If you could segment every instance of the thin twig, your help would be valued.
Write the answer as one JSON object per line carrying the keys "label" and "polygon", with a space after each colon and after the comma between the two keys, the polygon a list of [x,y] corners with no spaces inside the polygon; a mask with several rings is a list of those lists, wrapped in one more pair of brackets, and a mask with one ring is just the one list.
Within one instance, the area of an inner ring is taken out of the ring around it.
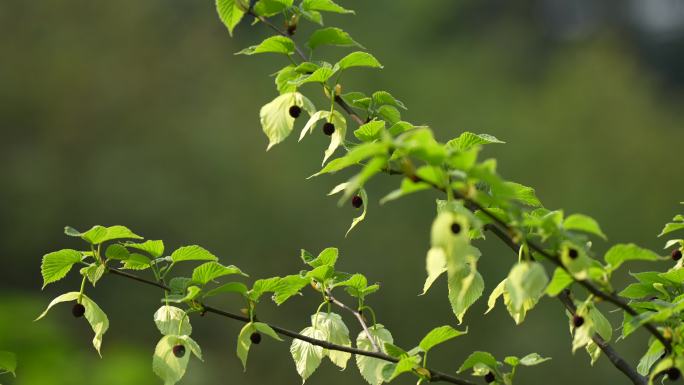
{"label": "thin twig", "polygon": [[[326,349],[345,352],[352,354],[357,355],[380,359],[392,363],[397,363],[399,359],[377,351],[368,351],[348,346],[334,344],[330,342],[309,337],[285,328],[273,324],[267,323],[271,328],[279,334],[294,339],[301,340]],[[118,276],[130,279],[168,291],[171,291],[170,287],[160,283],[143,278],[133,274],[110,267],[108,272]],[[472,382],[452,376],[442,372],[426,368],[430,373],[430,382],[436,382],[441,381],[461,385],[477,385]],[[205,312],[211,313],[235,320],[246,323],[250,322],[249,318],[240,314],[236,314],[202,304],[200,304]]]}
{"label": "thin twig", "polygon": [[329,289],[326,294],[329,300],[336,305],[341,308],[353,314],[358,321],[361,326],[363,330],[366,334],[375,352],[380,352],[382,351],[377,344],[375,339],[369,331],[368,327],[362,314],[358,311],[348,306],[335,298]]}

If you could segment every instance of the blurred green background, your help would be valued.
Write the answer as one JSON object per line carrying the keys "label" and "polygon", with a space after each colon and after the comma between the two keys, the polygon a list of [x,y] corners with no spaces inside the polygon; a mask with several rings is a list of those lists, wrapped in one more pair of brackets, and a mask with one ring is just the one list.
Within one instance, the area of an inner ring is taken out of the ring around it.
{"label": "blurred green background", "polygon": [[[282,58],[233,56],[234,52],[269,35],[266,27],[242,22],[232,40],[217,18],[212,1],[24,1],[0,1],[0,229],[3,266],[0,270],[0,349],[17,351],[20,361],[17,379],[1,378],[9,384],[156,384],[150,359],[158,334],[151,318],[161,294],[154,289],[110,276],[88,292],[110,316],[111,327],[104,340],[102,361],[90,346],[91,332],[83,320],[73,320],[67,306],[58,307],[44,322],[31,322],[54,295],[79,288],[75,274],[41,292],[40,257],[49,251],[80,245],[62,234],[64,224],[84,230],[95,224],[124,224],[148,238],[165,240],[168,249],[196,242],[257,278],[292,273],[302,268],[298,256],[300,247],[315,251],[331,245],[341,248],[340,269],[363,272],[383,289],[369,301],[400,345],[411,347],[432,327],[454,322],[442,280],[425,297],[418,297],[424,278],[424,262],[436,195],[425,193],[380,207],[376,200],[399,184],[399,179],[381,176],[368,187],[373,200],[367,220],[345,240],[344,234],[355,212],[324,195],[341,180],[341,175],[304,180],[318,169],[327,138],[316,134],[298,145],[294,137],[266,153],[266,140],[258,124],[258,108],[275,96],[272,79],[266,76],[284,65]],[[681,145],[684,141],[683,10],[678,1],[451,1],[348,1],[341,3],[357,11],[357,16],[326,16],[327,23],[347,30],[386,66],[382,71],[358,71],[345,77],[345,90],[388,90],[409,106],[404,119],[432,126],[443,141],[465,130],[492,134],[509,143],[488,148],[484,155],[498,158],[500,172],[507,178],[535,187],[546,207],[590,214],[600,221],[611,242],[596,242],[596,251],[604,252],[611,243],[631,241],[660,251],[664,243],[654,237],[684,201]],[[572,356],[566,318],[559,302],[545,299],[519,328],[501,306],[483,318],[486,298],[471,309],[462,327],[469,326],[469,334],[439,348],[430,358],[433,367],[454,373],[468,352],[485,349],[499,356],[536,352],[554,359],[541,366],[520,371],[520,384],[628,383],[603,357],[592,369],[584,351]],[[239,323],[209,316],[193,320],[196,338],[205,350],[205,363],[192,362],[183,384],[300,384],[286,344],[267,342],[250,351],[249,370],[244,374],[234,352]],[[259,317],[292,329],[304,328],[319,299],[310,294],[293,299],[281,308],[265,301]],[[489,291],[506,275],[515,257],[495,240],[480,243],[484,256],[479,265]],[[342,374],[325,362],[308,384],[364,384],[352,364]],[[630,360],[637,360],[648,336],[641,332],[614,345]],[[224,299],[216,304],[235,311],[241,304]],[[343,56],[345,49],[329,49],[333,59]],[[298,38],[307,37],[312,27],[301,26]],[[630,264],[631,269],[655,268]],[[612,313],[616,326],[622,316]],[[359,330],[348,318],[353,334]],[[409,377],[396,382],[414,383]]]}

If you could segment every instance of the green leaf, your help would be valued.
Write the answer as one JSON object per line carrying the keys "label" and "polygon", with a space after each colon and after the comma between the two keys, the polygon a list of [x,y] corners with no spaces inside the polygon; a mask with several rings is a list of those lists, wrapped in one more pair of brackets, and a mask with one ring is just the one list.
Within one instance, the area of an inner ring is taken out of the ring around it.
{"label": "green leaf", "polygon": [[376,106],[388,105],[406,110],[407,109],[403,102],[393,97],[389,92],[385,91],[377,91],[372,94],[372,98],[373,102]]}
{"label": "green leaf", "polygon": [[323,118],[335,125],[335,129],[331,136],[331,141],[327,150],[325,151],[323,163],[324,165],[327,160],[344,141],[347,126],[346,121],[343,115],[337,111],[333,111],[332,114],[328,111],[318,111],[310,116],[311,117],[302,130],[299,138],[300,142],[304,138],[307,132],[310,134],[312,133],[316,123]]}
{"label": "green leaf", "polygon": [[506,290],[509,294],[511,299],[511,304],[514,310],[518,311],[522,309],[525,302],[530,299],[535,300],[542,296],[548,282],[548,278],[542,265],[537,262],[522,262],[515,265],[509,273],[506,283]]}
{"label": "green leaf", "polygon": [[105,253],[106,258],[109,259],[124,260],[128,258],[130,254],[128,250],[123,245],[119,244],[111,244],[106,248]]}
{"label": "green leaf", "polygon": [[46,316],[50,309],[57,304],[64,302],[79,300],[77,301],[85,307],[85,317],[91,326],[95,334],[92,342],[99,355],[102,342],[102,338],[109,326],[109,321],[106,315],[97,304],[84,294],[77,292],[70,292],[61,295],[52,300],[46,309],[35,321],[39,320]]}
{"label": "green leaf", "polygon": [[97,282],[101,279],[104,274],[106,270],[106,266],[103,264],[92,264],[86,267],[85,267],[80,270],[81,275],[85,276],[91,283],[95,287]]}
{"label": "green leaf", "polygon": [[203,295],[204,298],[208,297],[213,296],[224,293],[237,293],[243,296],[247,296],[248,289],[247,286],[242,283],[236,282],[232,282],[225,284],[214,289],[210,290]]}
{"label": "green leaf", "polygon": [[330,266],[334,267],[339,255],[339,250],[333,247],[329,247],[321,251],[318,256],[314,258],[314,257],[305,250],[301,249],[301,257],[304,262],[305,263],[314,268],[322,266]]}
{"label": "green leaf", "polygon": [[301,4],[301,8],[305,11],[320,11],[345,14],[348,13],[354,13],[354,11],[346,9],[333,2],[332,0],[303,0]]}
{"label": "green leaf", "polygon": [[175,263],[183,261],[200,261],[204,260],[209,261],[216,261],[219,259],[217,257],[205,249],[199,246],[194,245],[177,248],[171,255],[171,260]]}
{"label": "green leaf", "polygon": [[[358,164],[364,160],[383,153],[386,151],[387,147],[384,143],[373,142],[375,143],[367,143],[361,144],[355,147],[342,157],[334,159],[327,164],[317,173],[311,176],[313,177],[328,173],[334,173],[348,167]],[[334,195],[333,191],[327,195]]]}
{"label": "green leaf", "polygon": [[453,139],[446,143],[447,149],[452,150],[461,151],[466,151],[475,146],[486,144],[505,143],[493,136],[486,134],[476,134],[466,131],[461,134],[457,139]]}
{"label": "green leaf", "polygon": [[465,331],[459,331],[448,325],[435,328],[428,333],[421,341],[418,345],[426,352],[427,352],[437,345],[462,335],[467,334],[467,330]]}
{"label": "green leaf", "polygon": [[[311,316],[311,320],[312,326],[319,330],[323,331],[325,336],[324,340],[336,345],[345,346],[351,346],[348,329],[339,315],[335,313],[328,313],[320,312]],[[345,369],[348,361],[351,357],[350,353],[339,351],[325,349],[323,354],[329,358],[334,364],[342,369]]]}
{"label": "green leaf", "polygon": [[240,269],[232,265],[226,266],[214,261],[202,264],[193,270],[192,279],[195,282],[204,285],[220,277],[228,275],[239,274],[246,276]]}
{"label": "green leaf", "polygon": [[257,322],[250,322],[242,328],[238,337],[237,346],[237,355],[243,365],[244,370],[246,371],[247,360],[250,347],[252,343],[251,339],[251,335],[256,332],[262,333],[278,341],[283,341],[272,328],[268,324]]}
{"label": "green leaf", "polygon": [[540,356],[538,353],[531,353],[520,359],[519,362],[520,365],[529,366],[534,366],[552,359],[549,357],[545,358]]}
{"label": "green leaf", "polygon": [[81,235],[82,239],[94,245],[100,244],[110,240],[121,239],[141,239],[143,238],[134,233],[125,226],[117,225],[108,227],[98,226],[93,227]]}
{"label": "green leaf", "polygon": [[71,249],[65,249],[50,253],[43,256],[41,267],[41,272],[43,279],[43,289],[49,284],[60,280],[66,276],[74,264],[80,262],[82,255],[79,251]]}
{"label": "green leaf", "polygon": [[310,280],[299,275],[291,275],[283,277],[279,280],[277,284],[273,290],[274,294],[273,299],[276,304],[279,305],[283,304],[286,300],[299,293],[301,290],[303,288],[310,283]]}
{"label": "green leaf", "polygon": [[269,17],[273,16],[282,12],[286,9],[293,6],[293,0],[258,0],[254,6],[254,12],[258,15],[262,16]]}
{"label": "green leaf", "polygon": [[268,150],[275,145],[281,142],[291,134],[294,125],[295,119],[289,115],[289,107],[296,105],[311,115],[315,109],[311,101],[301,94],[297,92],[290,92],[284,93],[262,107],[260,111],[260,120],[263,131],[269,139]]}
{"label": "green leaf", "polygon": [[448,295],[452,310],[461,324],[466,312],[471,305],[481,296],[484,290],[484,281],[481,275],[473,267],[464,266],[463,268],[452,271],[448,271],[449,275],[448,286],[449,291]]}
{"label": "green leaf", "polygon": [[651,251],[630,243],[631,244],[618,244],[610,248],[606,253],[604,257],[605,261],[611,266],[608,267],[610,271],[616,270],[620,265],[626,261],[635,260],[640,260],[655,261],[661,258],[655,253]]}
{"label": "green leaf", "polygon": [[395,107],[390,105],[384,105],[377,108],[377,113],[380,117],[388,122],[393,125],[401,121],[401,114],[399,110]]}
{"label": "green leaf", "polygon": [[10,373],[16,377],[17,358],[15,353],[4,351],[0,351],[0,373]]}
{"label": "green leaf", "polygon": [[413,371],[413,369],[419,366],[417,360],[420,360],[420,357],[413,356],[411,357],[407,357],[401,358],[399,362],[395,364],[392,364],[393,368],[394,368],[391,374],[387,379],[388,382],[392,381],[400,375],[404,373]]}
{"label": "green leaf", "polygon": [[266,293],[275,291],[281,279],[280,277],[272,277],[265,279],[260,279],[255,281],[252,288],[248,293],[249,298],[253,301],[257,302],[262,295]]}
{"label": "green leaf", "polygon": [[295,44],[290,38],[279,35],[272,36],[264,40],[260,43],[246,48],[236,53],[237,54],[252,55],[262,53],[278,53],[288,55],[294,54],[295,48]]}
{"label": "green leaf", "polygon": [[328,80],[334,73],[333,69],[328,67],[321,67],[309,74],[302,75],[291,81],[288,83],[298,87],[299,87],[307,83],[318,83],[325,84]]}
{"label": "green leaf", "polygon": [[428,290],[437,278],[443,273],[447,272],[447,261],[445,252],[443,248],[439,247],[433,247],[428,251],[426,259],[426,269],[428,275],[424,284],[422,295],[426,294]]}
{"label": "green leaf", "polygon": [[162,240],[149,240],[142,243],[136,243],[128,242],[123,245],[126,247],[146,252],[156,259],[162,256],[164,252],[164,244]]}
{"label": "green leaf", "polygon": [[598,223],[592,218],[588,216],[581,214],[574,214],[569,216],[565,219],[563,223],[563,227],[567,230],[571,230],[580,231],[596,235],[604,239],[607,239],[606,235],[602,232]]}
{"label": "green leaf", "polygon": [[391,192],[385,196],[380,200],[380,204],[384,204],[390,201],[392,201],[413,193],[429,189],[433,187],[426,183],[422,182],[415,182],[409,178],[403,178],[399,189],[395,190]]}
{"label": "green leaf", "polygon": [[163,305],[154,313],[154,321],[162,335],[190,335],[192,332],[192,327],[189,318],[183,309],[176,307],[167,305]]}
{"label": "green leaf", "polygon": [[485,365],[493,371],[496,371],[498,368],[498,363],[494,356],[490,353],[481,351],[475,351],[465,360],[458,370],[458,373],[461,373],[465,371],[474,367],[479,364]]}
{"label": "green leaf", "polygon": [[179,345],[183,345],[201,360],[201,351],[198,344],[194,340],[188,336],[183,336],[167,335],[162,337],[156,346],[153,358],[153,372],[162,379],[166,385],[172,385],[178,382],[184,376],[190,357],[188,352],[181,357],[176,357],[173,351],[174,346]]}
{"label": "green leaf", "polygon": [[339,70],[343,70],[354,67],[362,67],[379,68],[383,68],[383,67],[376,58],[372,55],[368,53],[360,51],[356,51],[346,56],[336,63],[334,67],[336,71]]}
{"label": "green leaf", "polygon": [[300,77],[300,74],[296,71],[296,67],[293,65],[288,65],[277,72],[275,78],[275,82],[277,89],[280,94],[295,92],[297,89],[297,85],[292,83],[294,81]]}
{"label": "green leaf", "polygon": [[684,229],[684,221],[680,222],[682,223],[667,223],[661,232],[658,236],[659,237],[660,237],[669,233],[680,230]]}
{"label": "green leaf", "polygon": [[[298,339],[294,339],[290,348],[291,355],[295,363],[296,369],[298,373],[304,382],[310,377],[320,364],[324,356],[324,350],[323,348]],[[310,326],[303,329],[300,333],[305,336],[320,340],[324,340],[325,336],[324,332],[312,326]]]}
{"label": "green leaf", "polygon": [[364,47],[352,39],[348,33],[339,28],[331,27],[316,30],[310,37],[307,43],[309,49],[313,50],[320,46],[324,45],[341,46],[345,47],[352,46],[356,46],[363,49]]}
{"label": "green leaf", "polygon": [[641,358],[638,364],[637,369],[638,373],[644,376],[648,375],[652,366],[661,358],[665,350],[664,347],[660,341],[656,339],[653,339],[650,344],[648,349],[646,352]]}
{"label": "green leaf", "polygon": [[[380,348],[383,353],[387,352],[385,348],[385,343],[393,343],[393,339],[391,333],[380,323],[368,328],[370,339],[364,330],[359,334],[356,340],[356,347],[362,350],[369,351],[374,351],[370,338],[372,338]],[[357,355],[355,357],[357,365],[362,376],[370,385],[379,385],[384,382],[383,371],[384,366],[387,365],[387,361],[365,356]]]}
{"label": "green leaf", "polygon": [[546,289],[546,294],[552,297],[556,296],[572,283],[574,281],[573,277],[566,272],[563,268],[559,267],[555,269],[554,274],[549,284]]}
{"label": "green leaf", "polygon": [[124,269],[139,270],[143,270],[151,267],[151,260],[147,257],[141,254],[135,253],[131,253],[128,258],[123,262],[122,268]]}
{"label": "green leaf", "polygon": [[369,122],[362,125],[356,130],[354,132],[354,136],[360,140],[366,142],[372,141],[380,138],[382,132],[385,128],[385,121],[379,120],[373,120]]}
{"label": "green leaf", "polygon": [[243,0],[216,0],[216,6],[218,14],[221,20],[228,29],[231,36],[236,25],[240,22],[244,15],[244,7],[240,2]]}
{"label": "green leaf", "polygon": [[541,207],[542,205],[540,201],[536,196],[536,192],[533,188],[514,182],[507,181],[500,184],[492,185],[492,193],[500,199],[504,199],[517,201],[531,207]]}

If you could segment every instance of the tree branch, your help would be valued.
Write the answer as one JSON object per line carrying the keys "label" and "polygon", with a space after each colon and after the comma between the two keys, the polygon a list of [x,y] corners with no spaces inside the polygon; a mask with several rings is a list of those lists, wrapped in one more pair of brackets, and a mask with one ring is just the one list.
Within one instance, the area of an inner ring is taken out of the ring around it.
{"label": "tree branch", "polygon": [[[380,359],[389,362],[396,363],[400,360],[378,351],[368,351],[348,346],[344,346],[330,343],[330,342],[309,337],[279,326],[268,323],[271,328],[279,334],[294,339],[298,339],[323,348],[330,350],[340,351],[363,356]],[[168,291],[172,290],[164,284],[143,278],[133,274],[113,268],[108,267],[108,272],[118,276],[123,277]],[[477,385],[472,382],[452,376],[442,372],[426,368],[430,373],[430,382],[446,382],[461,385]],[[236,314],[202,304],[204,312],[211,313],[245,323],[251,322],[249,318],[240,314]]]}
{"label": "tree branch", "polygon": [[[474,212],[480,211],[493,220],[496,225],[487,226],[486,229],[491,231],[506,244],[517,252],[520,246],[510,235],[513,230],[511,226],[482,205],[457,191],[453,191],[456,198],[464,201],[467,208]],[[633,316],[638,314],[624,299],[612,293],[606,293],[587,280],[574,280],[594,295],[613,304]],[[631,377],[635,372],[615,351],[607,342],[601,339],[602,343],[596,343],[611,360],[613,364],[636,384],[641,385],[643,382],[635,382],[635,378],[641,381],[641,377]],[[559,256],[550,253],[534,241],[526,239],[527,245],[535,252],[567,271],[566,267],[561,262]],[[359,125],[364,124],[364,120],[338,95],[333,95],[334,101]],[[663,344],[667,352],[672,352],[672,345],[652,323],[645,323],[641,325]],[[439,190],[445,192],[444,189],[414,174],[409,176],[405,172],[388,169],[384,171],[390,174],[399,174],[426,183]],[[249,13],[258,18],[272,29],[283,36],[288,36],[286,32],[281,30],[264,18],[256,15],[250,8]],[[307,60],[295,41],[295,49],[303,60]]]}

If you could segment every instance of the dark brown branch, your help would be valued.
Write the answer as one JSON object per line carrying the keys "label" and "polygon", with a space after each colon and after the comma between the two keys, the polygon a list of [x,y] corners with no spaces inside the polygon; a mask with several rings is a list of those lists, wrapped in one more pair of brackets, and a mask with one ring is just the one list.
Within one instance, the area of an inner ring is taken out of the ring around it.
{"label": "dark brown branch", "polygon": [[[331,350],[346,352],[351,354],[365,356],[379,359],[393,363],[398,363],[398,359],[378,351],[367,351],[352,347],[333,344],[329,342],[309,337],[282,327],[269,323],[268,325],[279,334],[294,339],[301,340],[326,349]],[[130,279],[168,291],[172,290],[169,287],[161,283],[149,280],[130,273],[113,268],[108,268],[109,273]],[[458,378],[438,371],[425,368],[430,372],[430,382],[446,382],[461,385],[477,385],[469,381]],[[251,322],[249,318],[245,316],[221,310],[207,305],[201,304],[205,312],[214,314],[242,322],[246,323]]]}

